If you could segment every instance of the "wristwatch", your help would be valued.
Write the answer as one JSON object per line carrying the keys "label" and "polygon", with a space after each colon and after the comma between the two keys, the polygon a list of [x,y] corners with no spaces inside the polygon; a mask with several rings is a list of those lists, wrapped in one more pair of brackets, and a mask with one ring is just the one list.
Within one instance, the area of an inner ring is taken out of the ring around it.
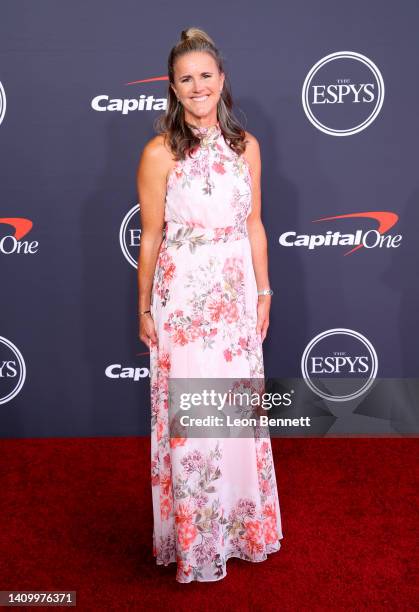
{"label": "wristwatch", "polygon": [[258,295],[273,295],[273,290],[271,289],[263,289],[265,290],[257,291]]}

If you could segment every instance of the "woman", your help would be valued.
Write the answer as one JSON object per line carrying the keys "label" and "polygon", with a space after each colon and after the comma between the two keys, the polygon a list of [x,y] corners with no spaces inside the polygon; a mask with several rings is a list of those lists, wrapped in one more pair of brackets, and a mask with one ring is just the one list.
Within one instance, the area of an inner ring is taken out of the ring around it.
{"label": "woman", "polygon": [[262,379],[264,374],[262,344],[268,330],[271,293],[268,277],[266,234],[260,218],[261,201],[260,190],[261,161],[258,143],[255,137],[244,131],[231,112],[232,98],[226,82],[221,57],[210,37],[197,27],[182,31],[181,39],[171,50],[168,61],[169,88],[167,111],[158,120],[159,134],[147,143],[142,153],[138,170],[138,186],[142,228],[139,261],[139,337],[150,349],[152,428],[151,440],[152,494],[154,518],[153,551],[157,564],[177,563],[176,579],[180,582],[219,580],[226,575],[226,562],[230,556],[252,561],[264,561],[269,553],[279,550],[282,533],[277,487],[269,438],[174,437],[169,430],[171,396],[168,383],[175,379]]}

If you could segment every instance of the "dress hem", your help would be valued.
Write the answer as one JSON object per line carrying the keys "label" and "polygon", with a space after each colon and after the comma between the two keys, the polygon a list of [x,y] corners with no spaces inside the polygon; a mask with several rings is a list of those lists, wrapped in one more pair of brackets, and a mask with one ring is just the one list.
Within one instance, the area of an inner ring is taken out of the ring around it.
{"label": "dress hem", "polygon": [[[263,557],[259,559],[255,558],[253,559],[243,555],[235,551],[232,551],[225,556],[224,571],[223,575],[212,579],[202,578],[192,578],[189,580],[179,580],[176,575],[176,581],[180,583],[201,582],[215,582],[221,580],[227,576],[227,561],[231,558],[236,558],[253,563],[259,563],[267,560],[269,555],[279,551],[281,548],[281,541],[284,537],[282,535],[278,540],[276,545],[271,547],[271,549],[267,548]],[[156,555],[152,555],[156,558],[156,564],[159,566],[163,566],[167,567],[173,563],[177,563],[177,559],[173,559],[167,562],[164,562],[158,559]]]}

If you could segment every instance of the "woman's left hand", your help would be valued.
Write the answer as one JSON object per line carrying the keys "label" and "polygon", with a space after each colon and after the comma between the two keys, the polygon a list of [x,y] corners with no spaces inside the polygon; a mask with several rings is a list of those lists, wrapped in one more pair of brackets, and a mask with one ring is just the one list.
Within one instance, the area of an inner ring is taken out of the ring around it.
{"label": "woman's left hand", "polygon": [[266,336],[269,325],[269,314],[271,302],[271,296],[259,296],[258,300],[257,309],[257,321],[256,330],[258,334],[261,334],[261,341],[263,342]]}

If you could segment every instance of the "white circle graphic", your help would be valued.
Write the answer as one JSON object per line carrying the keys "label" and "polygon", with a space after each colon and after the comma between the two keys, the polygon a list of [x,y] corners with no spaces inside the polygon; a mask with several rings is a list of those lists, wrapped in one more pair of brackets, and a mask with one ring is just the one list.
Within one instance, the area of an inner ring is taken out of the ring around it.
{"label": "white circle graphic", "polygon": [[[358,332],[345,328],[335,328],[322,332],[314,337],[305,348],[301,361],[301,368],[303,376],[305,382],[313,392],[324,399],[332,401],[346,401],[358,398],[366,392],[371,386],[375,380],[378,369],[378,358],[375,350],[372,344],[365,336]],[[348,335],[360,341],[368,351],[371,358],[372,365],[370,375],[366,380],[362,387],[350,394],[339,396],[335,396],[328,394],[317,388],[311,379],[307,369],[307,361],[310,352],[315,345],[322,340],[332,335],[339,335],[337,334]]]}
{"label": "white circle graphic", "polygon": [[131,254],[129,250],[128,246],[126,242],[126,234],[128,226],[133,216],[138,213],[139,209],[139,204],[136,204],[131,208],[125,216],[122,222],[120,229],[119,236],[120,246],[123,253],[128,262],[135,268],[138,269],[138,262]]}
{"label": "white circle graphic", "polygon": [[18,362],[20,367],[20,371],[17,383],[15,387],[5,396],[0,398],[0,404],[6,403],[15,397],[20,391],[25,381],[26,377],[26,368],[24,360],[22,355],[18,348],[10,341],[4,337],[0,336],[0,342],[13,352]]}
{"label": "white circle graphic", "polygon": [[0,83],[0,124],[1,124],[4,118],[6,110],[6,98],[5,91],[1,82]]}
{"label": "white circle graphic", "polygon": [[[302,103],[305,114],[311,123],[319,130],[327,134],[335,136],[346,136],[355,134],[367,128],[377,117],[383,105],[385,89],[382,75],[375,63],[365,56],[359,53],[351,51],[343,51],[330,54],[318,61],[310,70],[305,79],[302,90]],[[352,128],[339,130],[324,125],[313,113],[308,99],[309,91],[311,82],[318,71],[328,63],[336,59],[352,59],[358,61],[366,66],[370,69],[374,76],[378,85],[378,92],[376,104],[368,117],[363,121]]]}

